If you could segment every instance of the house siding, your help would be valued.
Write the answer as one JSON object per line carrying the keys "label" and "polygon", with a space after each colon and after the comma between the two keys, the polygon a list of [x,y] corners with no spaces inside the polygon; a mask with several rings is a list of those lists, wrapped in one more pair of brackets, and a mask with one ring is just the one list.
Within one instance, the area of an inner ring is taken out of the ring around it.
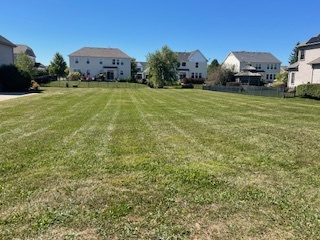
{"label": "house siding", "polygon": [[186,78],[201,78],[207,78],[207,60],[199,50],[195,50],[197,51],[192,52],[187,61],[178,60],[180,61],[180,63],[181,65],[183,61],[184,62],[187,64],[184,66],[180,66],[178,71],[180,76],[181,73],[184,73]]}
{"label": "house siding", "polygon": [[[91,57],[89,56],[85,57],[81,57],[71,56],[69,57],[70,63],[70,69],[71,71],[75,71],[79,70],[82,74],[91,78],[95,77],[96,76],[101,73],[105,73],[109,70],[113,70],[114,74],[114,79],[120,78],[119,79],[123,80],[131,76],[131,59],[112,58],[100,57]],[[78,63],[75,63],[76,59],[78,59]],[[115,59],[115,64],[113,64],[113,59]],[[117,64],[118,59],[119,60],[119,64]],[[87,63],[87,60],[89,60],[89,63]],[[102,59],[102,65],[100,62]],[[123,65],[120,65],[122,61]],[[90,74],[87,74],[89,70]]]}
{"label": "house siding", "polygon": [[5,45],[0,44],[0,66],[3,65],[9,65],[14,63],[14,60],[13,47]]}
{"label": "house siding", "polygon": [[[299,64],[298,71],[294,70],[289,70],[290,73],[295,72],[294,81],[292,81],[292,74],[289,74],[288,85],[288,87],[295,87],[302,84],[313,83],[320,83],[319,76],[318,78],[319,72],[318,74],[319,70],[317,66],[318,65],[311,66],[313,65],[308,64],[320,56],[320,46],[318,45],[313,45],[315,46],[311,46],[301,47],[299,50]],[[304,59],[301,59],[301,50],[305,51],[304,52]]]}

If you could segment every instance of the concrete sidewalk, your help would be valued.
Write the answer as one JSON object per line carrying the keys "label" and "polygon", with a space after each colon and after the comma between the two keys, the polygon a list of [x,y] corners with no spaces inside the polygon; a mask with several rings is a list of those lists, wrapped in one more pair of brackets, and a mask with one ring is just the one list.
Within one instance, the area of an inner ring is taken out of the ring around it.
{"label": "concrete sidewalk", "polygon": [[28,96],[35,94],[33,93],[17,92],[0,92],[0,101],[8,100],[11,99],[19,97]]}

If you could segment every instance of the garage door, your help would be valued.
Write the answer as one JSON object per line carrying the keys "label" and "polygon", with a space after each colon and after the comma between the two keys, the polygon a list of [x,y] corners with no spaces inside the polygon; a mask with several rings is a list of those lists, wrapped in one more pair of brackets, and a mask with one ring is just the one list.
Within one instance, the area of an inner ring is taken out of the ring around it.
{"label": "garage door", "polygon": [[313,79],[312,83],[320,83],[320,65],[313,65]]}

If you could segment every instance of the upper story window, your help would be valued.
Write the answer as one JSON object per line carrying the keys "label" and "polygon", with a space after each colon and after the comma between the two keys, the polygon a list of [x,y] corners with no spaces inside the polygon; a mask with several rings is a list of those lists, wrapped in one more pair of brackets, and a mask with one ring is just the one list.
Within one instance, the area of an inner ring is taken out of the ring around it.
{"label": "upper story window", "polygon": [[99,59],[99,64],[103,64],[103,60],[101,59]]}
{"label": "upper story window", "polygon": [[88,57],[86,63],[89,64],[90,64],[90,59]]}
{"label": "upper story window", "polygon": [[75,58],[75,64],[78,64],[79,62],[78,58]]}
{"label": "upper story window", "polygon": [[271,65],[271,69],[273,69],[273,64],[269,64]]}
{"label": "upper story window", "polygon": [[124,65],[124,61],[122,59],[120,62],[121,65]]}
{"label": "upper story window", "polygon": [[300,50],[300,60],[304,60],[305,58],[305,51],[304,50]]}
{"label": "upper story window", "polygon": [[267,65],[267,69],[270,69],[270,65],[268,63]]}
{"label": "upper story window", "polygon": [[195,67],[198,68],[199,63],[197,62],[196,61]]}
{"label": "upper story window", "polygon": [[182,62],[181,64],[184,68],[186,66],[186,62]]}
{"label": "upper story window", "polygon": [[274,67],[274,69],[277,69],[277,64],[275,64]]}
{"label": "upper story window", "polygon": [[119,65],[119,61],[120,62],[118,58],[117,60],[117,65]]}
{"label": "upper story window", "polygon": [[115,65],[115,61],[117,60],[113,59],[112,60],[112,64]]}

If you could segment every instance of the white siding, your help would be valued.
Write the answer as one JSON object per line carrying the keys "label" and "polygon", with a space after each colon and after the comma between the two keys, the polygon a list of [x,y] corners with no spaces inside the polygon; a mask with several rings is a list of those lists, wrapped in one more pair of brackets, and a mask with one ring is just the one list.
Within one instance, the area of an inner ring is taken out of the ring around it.
{"label": "white siding", "polygon": [[320,65],[314,65],[313,68],[313,77],[311,83],[320,83]]}
{"label": "white siding", "polygon": [[230,53],[222,64],[225,67],[230,69],[234,69],[235,72],[240,72],[240,63],[238,59],[231,53]]}

